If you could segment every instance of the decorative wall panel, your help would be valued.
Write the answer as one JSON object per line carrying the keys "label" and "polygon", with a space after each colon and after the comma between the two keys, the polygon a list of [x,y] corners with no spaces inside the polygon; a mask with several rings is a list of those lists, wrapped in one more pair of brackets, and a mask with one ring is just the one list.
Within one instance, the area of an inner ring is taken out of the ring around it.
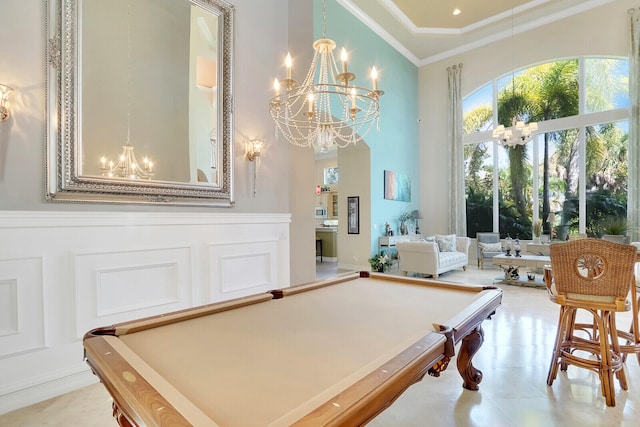
{"label": "decorative wall panel", "polygon": [[78,254],[74,255],[76,298],[77,328],[76,333],[79,339],[92,328],[163,313],[192,306],[191,255],[191,248],[174,248],[147,250],[127,250],[123,247],[121,251]]}
{"label": "decorative wall panel", "polygon": [[145,265],[123,268],[97,270],[97,296],[96,317],[102,317],[129,311],[135,311],[157,306],[162,306],[179,302],[178,289],[178,263],[168,264]]}
{"label": "decorative wall panel", "polygon": [[209,278],[209,290],[213,299],[227,299],[241,297],[271,290],[282,287],[278,282],[277,275],[278,241],[267,241],[265,242],[258,242],[234,244],[212,244],[209,248],[209,264],[211,268]]}
{"label": "decorative wall panel", "polygon": [[41,349],[45,346],[45,337],[43,305],[42,260],[37,258],[30,259],[0,259],[0,358],[16,355]]}
{"label": "decorative wall panel", "polygon": [[17,287],[17,283],[16,279],[12,279],[8,280],[0,280],[0,337],[18,333],[18,308]]}

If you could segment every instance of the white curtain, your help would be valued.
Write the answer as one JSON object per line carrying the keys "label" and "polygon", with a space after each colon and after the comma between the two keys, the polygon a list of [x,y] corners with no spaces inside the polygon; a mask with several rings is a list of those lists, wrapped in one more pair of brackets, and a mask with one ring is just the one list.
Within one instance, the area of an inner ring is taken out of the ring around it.
{"label": "white curtain", "polygon": [[448,232],[451,234],[456,234],[460,236],[466,236],[466,215],[464,169],[464,152],[462,139],[463,135],[463,113],[461,87],[461,74],[462,64],[458,64],[447,68],[448,76],[448,92],[449,98],[448,121],[448,142],[447,140],[449,166],[450,170],[449,177],[450,199],[448,205]]}
{"label": "white curtain", "polygon": [[640,241],[640,128],[640,17],[640,11],[635,9],[630,9],[628,12],[630,16],[630,43],[629,66],[629,94],[631,111],[629,127],[628,168],[628,199],[627,216],[629,225],[632,232],[631,241]]}

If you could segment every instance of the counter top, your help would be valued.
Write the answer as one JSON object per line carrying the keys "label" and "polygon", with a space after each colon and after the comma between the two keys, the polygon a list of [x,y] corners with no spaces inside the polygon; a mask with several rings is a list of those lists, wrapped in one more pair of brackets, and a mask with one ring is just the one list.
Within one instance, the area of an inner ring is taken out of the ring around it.
{"label": "counter top", "polygon": [[336,232],[338,231],[338,227],[331,226],[329,227],[316,227],[316,232]]}

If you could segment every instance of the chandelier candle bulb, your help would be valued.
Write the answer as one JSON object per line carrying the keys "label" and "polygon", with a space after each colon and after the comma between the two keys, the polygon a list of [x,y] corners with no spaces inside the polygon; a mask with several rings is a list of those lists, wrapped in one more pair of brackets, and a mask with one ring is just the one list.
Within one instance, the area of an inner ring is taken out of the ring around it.
{"label": "chandelier candle bulb", "polygon": [[290,80],[291,80],[292,76],[292,59],[290,54],[288,51],[285,61],[285,63],[287,71],[287,79]]}
{"label": "chandelier candle bulb", "polygon": [[344,47],[343,47],[341,51],[342,68],[343,72],[343,73],[347,73],[347,63],[348,55]]}
{"label": "chandelier candle bulb", "polygon": [[377,91],[377,82],[378,74],[376,68],[374,67],[376,66],[372,67],[371,75],[372,83],[372,87],[374,92]]}
{"label": "chandelier candle bulb", "polygon": [[311,113],[313,112],[313,109],[314,95],[311,91],[308,95],[308,112]]}
{"label": "chandelier candle bulb", "polygon": [[352,88],[351,91],[351,108],[354,109],[356,108],[356,97],[357,91],[356,93],[356,88]]}
{"label": "chandelier candle bulb", "polygon": [[275,96],[278,97],[280,93],[280,86],[279,82],[277,78],[275,78],[273,88],[275,92]]}

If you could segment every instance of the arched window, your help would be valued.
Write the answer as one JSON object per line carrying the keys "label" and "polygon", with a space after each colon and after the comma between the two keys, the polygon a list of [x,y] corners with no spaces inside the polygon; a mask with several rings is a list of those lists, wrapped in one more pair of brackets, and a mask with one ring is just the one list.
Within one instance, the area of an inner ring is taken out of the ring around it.
{"label": "arched window", "polygon": [[[628,62],[627,58],[580,57],[540,64],[499,77],[466,96],[463,101],[464,125],[467,230],[470,237],[481,231],[499,231],[502,237],[532,238],[532,223],[542,222],[544,233],[565,240],[569,233],[585,233],[591,236],[606,234],[608,224],[619,218],[626,218],[627,178],[627,143],[629,108],[628,87]],[[503,147],[494,142],[490,134],[497,122],[509,127],[513,117],[538,123],[539,131],[531,142],[513,147]]]}

